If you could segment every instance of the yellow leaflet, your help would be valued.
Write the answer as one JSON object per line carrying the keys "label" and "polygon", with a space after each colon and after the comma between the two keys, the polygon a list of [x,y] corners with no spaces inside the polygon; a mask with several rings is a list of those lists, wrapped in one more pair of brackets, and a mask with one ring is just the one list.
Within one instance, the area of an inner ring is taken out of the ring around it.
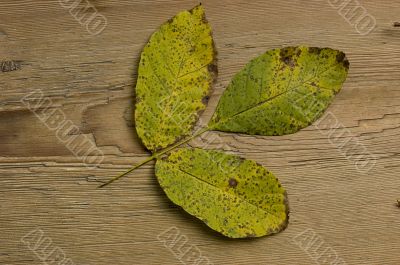
{"label": "yellow leaflet", "polygon": [[205,109],[213,80],[216,74],[215,53],[210,25],[206,22],[204,8],[200,5],[189,11],[183,11],[163,25],[151,37],[148,43],[144,48],[141,57],[138,73],[138,79],[136,87],[136,100],[135,119],[137,132],[141,140],[147,149],[153,152],[166,147],[176,142],[180,139],[190,134],[199,116],[199,113]]}

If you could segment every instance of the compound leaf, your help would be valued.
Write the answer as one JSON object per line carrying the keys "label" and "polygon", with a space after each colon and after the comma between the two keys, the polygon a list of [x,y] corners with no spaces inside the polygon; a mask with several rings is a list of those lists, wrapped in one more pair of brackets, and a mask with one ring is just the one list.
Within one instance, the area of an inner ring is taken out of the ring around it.
{"label": "compound leaf", "polygon": [[135,120],[137,133],[145,147],[153,152],[171,145],[190,133],[199,117],[199,113],[205,109],[213,80],[216,74],[215,50],[210,26],[206,20],[203,7],[200,5],[189,11],[183,11],[161,26],[159,30],[152,35],[148,43],[144,48],[140,59],[136,89],[136,97]]}
{"label": "compound leaf", "polygon": [[283,135],[293,133],[309,125],[321,116],[340,89],[347,76],[349,65],[344,53],[330,48],[301,47],[289,47],[271,50],[251,61],[235,76],[221,97],[216,110],[209,124],[210,128],[214,130],[260,135]]}
{"label": "compound leaf", "polygon": [[156,175],[161,186],[171,201],[180,206],[190,214],[200,219],[210,227],[226,236],[233,238],[258,237],[279,232],[288,225],[288,208],[286,192],[274,175],[266,169],[253,161],[244,159],[218,151],[184,148],[173,151],[170,155],[157,160],[156,167]]}

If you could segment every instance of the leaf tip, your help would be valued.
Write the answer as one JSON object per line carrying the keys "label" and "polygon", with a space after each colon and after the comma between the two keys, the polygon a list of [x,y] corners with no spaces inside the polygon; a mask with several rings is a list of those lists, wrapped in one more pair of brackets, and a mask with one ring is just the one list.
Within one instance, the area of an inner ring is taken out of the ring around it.
{"label": "leaf tip", "polygon": [[197,11],[199,11],[201,13],[205,13],[204,7],[200,1],[200,3],[188,11],[193,14],[194,13]]}

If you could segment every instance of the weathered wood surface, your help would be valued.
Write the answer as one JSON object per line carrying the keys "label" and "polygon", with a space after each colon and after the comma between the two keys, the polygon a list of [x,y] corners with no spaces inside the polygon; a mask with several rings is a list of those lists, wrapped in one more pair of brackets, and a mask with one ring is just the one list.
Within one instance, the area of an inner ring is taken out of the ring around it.
{"label": "weathered wood surface", "polygon": [[[330,247],[348,264],[400,264],[400,209],[395,204],[400,197],[400,29],[395,23],[400,21],[400,2],[389,0],[359,2],[376,20],[377,26],[369,35],[361,35],[326,1],[253,1],[227,0],[203,2],[214,31],[219,61],[219,77],[203,121],[209,119],[223,90],[233,75],[250,59],[268,49],[291,45],[327,46],[345,51],[351,64],[349,76],[342,90],[328,110],[340,121],[334,137],[358,142],[377,158],[375,166],[368,172],[358,171],[354,161],[346,158],[341,149],[331,143],[328,135],[313,125],[293,135],[278,137],[259,137],[217,133],[207,134],[207,148],[223,147],[255,160],[273,171],[288,190],[291,210],[289,227],[279,235],[253,240],[228,240],[218,235],[171,204],[157,184],[151,162],[129,176],[101,190],[95,189],[97,185],[148,156],[136,136],[132,120],[133,89],[136,79],[137,62],[142,48],[151,34],[159,25],[179,11],[197,5],[196,1],[148,1],[94,0],[90,1],[109,23],[100,35],[91,36],[58,1],[30,0],[23,1],[3,0],[0,5],[0,90],[0,264],[41,264],[39,259],[20,238],[34,229],[39,229],[76,264],[179,264],[179,259],[172,253],[179,251],[176,246],[170,251],[156,236],[174,226],[189,240],[185,247],[196,246],[213,264],[313,264],[315,257]],[[54,131],[48,129],[19,99],[39,88],[52,100],[53,108],[59,108],[80,130],[76,132],[88,136],[106,156],[97,168],[88,168],[57,139]],[[318,249],[316,244],[307,252],[296,243],[296,235],[310,228],[325,244]],[[194,141],[191,145],[205,145],[204,141]],[[219,135],[222,141],[210,141]]]}

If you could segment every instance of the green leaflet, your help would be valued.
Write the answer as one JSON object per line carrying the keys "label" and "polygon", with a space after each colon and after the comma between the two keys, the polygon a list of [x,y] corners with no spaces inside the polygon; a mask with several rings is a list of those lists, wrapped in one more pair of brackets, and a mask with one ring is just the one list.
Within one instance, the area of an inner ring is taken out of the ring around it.
{"label": "green leaflet", "polygon": [[173,151],[169,156],[157,160],[156,167],[156,175],[161,186],[170,199],[190,214],[200,219],[210,227],[226,236],[234,238],[257,237],[279,232],[287,226],[288,220],[288,208],[286,192],[274,175],[263,167],[253,161],[216,151],[184,148]]}
{"label": "green leaflet", "polygon": [[146,148],[153,152],[166,147],[176,142],[183,137],[190,134],[199,116],[199,112],[205,109],[212,82],[216,74],[215,53],[210,25],[206,22],[204,8],[200,5],[189,11],[183,11],[163,25],[151,37],[148,43],[144,48],[141,57],[138,73],[138,79],[136,87],[136,99],[135,120],[137,133]]}
{"label": "green leaflet", "polygon": [[349,67],[349,63],[342,52],[328,48],[318,48],[301,46],[270,50],[251,61],[239,73],[235,75],[232,81],[223,94],[220,100],[209,126],[212,130],[262,135],[281,135],[293,133],[307,126],[320,117],[338,92],[346,78]]}

